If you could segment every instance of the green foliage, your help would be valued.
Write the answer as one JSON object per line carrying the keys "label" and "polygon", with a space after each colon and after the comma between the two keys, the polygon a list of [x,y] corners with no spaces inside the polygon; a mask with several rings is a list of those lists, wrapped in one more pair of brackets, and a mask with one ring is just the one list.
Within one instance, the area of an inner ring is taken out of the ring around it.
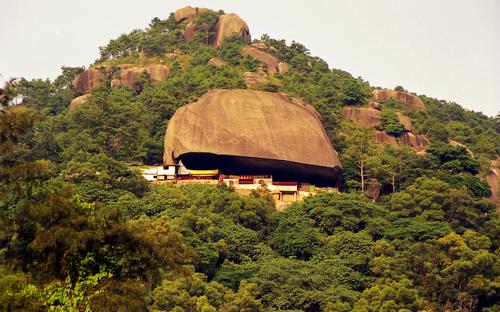
{"label": "green foliage", "polygon": [[424,306],[424,301],[413,287],[411,281],[406,279],[399,282],[390,282],[384,285],[377,284],[366,290],[362,293],[359,301],[354,306],[353,311],[400,311],[416,311],[422,309]]}
{"label": "green foliage", "polygon": [[384,110],[381,115],[382,123],[382,127],[387,133],[395,136],[398,137],[404,132],[404,126],[400,123],[398,118],[396,114],[392,111],[388,111]]}
{"label": "green foliage", "polygon": [[[368,202],[364,199],[354,194],[346,194],[324,193],[307,199],[302,203],[296,206],[296,209],[301,212],[304,216],[313,220],[318,228],[324,233],[330,235],[340,231],[344,231],[359,232],[364,230],[374,237],[382,237],[387,226],[387,216],[388,212],[384,207]],[[292,206],[286,213],[293,210]]]}
{"label": "green foliage", "polygon": [[414,184],[410,186],[403,191],[393,194],[390,201],[391,207],[397,217],[413,217],[420,216],[425,220],[444,221],[448,222],[456,229],[464,227],[473,227],[477,225],[481,218],[481,211],[474,204],[473,198],[469,194],[466,188],[454,189],[448,184],[435,178],[426,178],[422,177],[417,179]]}
{"label": "green foliage", "polygon": [[309,261],[308,262],[292,259],[280,259],[278,258],[263,262],[259,270],[251,280],[256,283],[259,296],[263,304],[271,310],[304,310],[325,308],[329,303],[344,302],[354,302],[357,298],[357,292],[349,289],[340,283],[339,276],[345,275],[349,277],[349,272],[337,267]]}
{"label": "green foliage", "polygon": [[356,80],[352,79],[347,81],[341,85],[341,90],[342,94],[341,99],[344,104],[349,105],[355,104],[359,104],[364,103],[365,99],[369,98],[370,94],[369,90],[361,79]]}
{"label": "green foliage", "polygon": [[[153,85],[147,72],[140,75],[138,91],[126,87],[112,88],[109,79],[90,92],[89,100],[74,110],[66,109],[73,98],[71,83],[83,67],[62,67],[62,74],[53,81],[40,79],[9,81],[0,92],[0,310],[51,311],[286,311],[498,311],[500,219],[495,205],[486,198],[492,193],[483,179],[500,150],[500,120],[462,109],[458,105],[422,96],[428,112],[407,111],[403,103],[396,100],[383,101],[382,128],[397,137],[403,130],[394,112],[401,111],[414,121],[415,132],[425,134],[433,143],[423,156],[403,147],[378,149],[373,143],[373,132],[340,120],[343,106],[365,104],[371,96],[370,84],[339,69],[330,69],[326,61],[314,56],[300,43],[262,37],[268,52],[289,66],[289,73],[271,75],[271,83],[260,86],[260,90],[285,92],[312,105],[320,113],[326,132],[342,160],[344,180],[341,190],[362,193],[320,193],[277,213],[271,196],[264,188],[244,197],[221,185],[148,185],[134,168],[162,162],[164,134],[169,120],[177,109],[215,88],[246,88],[242,73],[257,71],[260,61],[240,54],[246,43],[238,36],[227,37],[219,49],[205,44],[212,39],[218,12],[202,12],[192,21],[196,29],[194,39],[186,42],[183,32],[187,22],[177,23],[172,13],[168,19],[154,18],[147,28],[119,36],[100,49],[101,56],[96,65],[111,67],[117,76],[119,65],[160,63],[170,66],[169,78]],[[368,180],[377,180],[379,199],[366,200]],[[467,145],[474,157],[465,148],[448,146],[449,138]],[[207,64],[213,56],[228,62],[220,67]],[[17,95],[24,105],[10,106]],[[176,51],[176,57],[164,54]]]}
{"label": "green foliage", "polygon": [[477,174],[480,166],[479,162],[471,157],[465,147],[458,146],[454,147],[447,144],[441,144],[434,144],[430,146],[426,151],[433,156],[439,163],[441,168],[450,172],[453,173],[467,172],[473,174]]}

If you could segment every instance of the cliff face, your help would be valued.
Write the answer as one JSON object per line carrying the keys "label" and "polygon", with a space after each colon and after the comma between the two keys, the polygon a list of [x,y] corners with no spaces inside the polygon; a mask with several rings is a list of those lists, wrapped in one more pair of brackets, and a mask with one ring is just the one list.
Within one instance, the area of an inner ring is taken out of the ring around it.
{"label": "cliff face", "polygon": [[99,86],[104,78],[106,78],[106,74],[102,70],[90,68],[81,73],[76,77],[72,83],[73,88],[77,94],[82,94],[86,93],[95,87]]}
{"label": "cliff face", "polygon": [[[270,75],[275,73],[278,71],[279,61],[274,56],[259,49],[251,46],[247,47],[246,47],[242,50],[242,54],[245,55],[250,56],[257,59],[265,64],[266,64],[267,69],[267,73]],[[284,68],[282,68],[283,72]]]}
{"label": "cliff face", "polygon": [[230,90],[216,89],[206,93],[199,100],[178,109],[169,122],[165,138],[164,162],[168,164],[177,163],[180,159],[189,169],[216,168],[226,173],[243,174],[272,174],[275,179],[310,182],[320,185],[337,185],[340,181],[340,163],[337,153],[332,147],[321,123],[319,115],[312,107],[290,99],[283,94],[248,90]]}
{"label": "cliff face", "polygon": [[350,120],[355,122],[367,128],[379,126],[382,124],[381,113],[379,110],[368,108],[360,107],[362,108],[352,107],[348,107],[343,109],[343,117]]}
{"label": "cliff face", "polygon": [[239,35],[247,44],[251,42],[251,38],[250,31],[248,26],[238,15],[234,14],[224,14],[219,17],[215,26],[215,37],[211,43],[214,47],[218,47],[223,43],[224,39],[233,35]]}
{"label": "cliff face", "polygon": [[406,108],[421,111],[425,111],[426,109],[424,104],[420,98],[414,95],[409,93],[392,90],[384,89],[378,89],[373,91],[373,97],[375,101],[383,101],[393,99],[403,102],[406,106]]}
{"label": "cliff face", "polygon": [[[225,14],[219,15],[213,30],[215,34],[213,38],[208,38],[211,40],[208,43],[215,47],[219,47],[223,42],[225,38],[235,35],[240,36],[248,45],[251,41],[251,37],[249,27],[238,15],[232,13],[230,14]],[[208,30],[209,25],[203,24],[198,25],[193,22],[197,16],[204,12],[215,12],[205,8],[195,8],[188,6],[178,10],[173,14],[177,23],[187,22],[184,31],[184,37],[190,41],[194,37],[195,33],[200,30]]]}
{"label": "cliff face", "polygon": [[[151,84],[155,85],[168,77],[170,70],[167,65],[157,64],[152,64],[141,66],[130,64],[123,64],[116,66],[119,70],[119,75],[111,80],[111,87],[125,86],[134,87],[143,72],[146,71],[150,77]],[[92,89],[99,86],[104,80],[114,75],[112,73],[112,68],[108,66],[109,67],[94,68],[90,68],[84,71],[76,77],[72,83],[73,88],[76,94],[82,94],[87,93]]]}
{"label": "cliff face", "polygon": [[80,96],[73,99],[71,102],[69,106],[69,110],[73,110],[80,106],[87,101],[90,95],[91,94],[86,94],[81,96]]}
{"label": "cliff face", "polygon": [[[388,144],[393,146],[397,146],[400,144],[406,145],[416,152],[424,151],[430,143],[426,136],[422,134],[417,134],[413,133],[413,124],[410,118],[397,111],[396,115],[399,122],[404,126],[404,131],[398,139],[392,135],[389,134],[384,131],[375,130],[374,135],[374,142],[377,144],[382,146]],[[381,107],[379,103],[374,102],[370,102],[368,107],[347,107],[343,109],[342,116],[345,118],[357,123],[363,127],[368,128],[379,127],[382,125],[381,112]]]}
{"label": "cliff face", "polygon": [[120,71],[119,77],[112,80],[112,87],[123,86],[127,86],[134,87],[137,82],[144,71],[146,71],[149,75],[151,84],[155,85],[168,77],[170,70],[168,66],[159,64],[152,64],[144,66],[135,66],[128,68],[124,65]]}

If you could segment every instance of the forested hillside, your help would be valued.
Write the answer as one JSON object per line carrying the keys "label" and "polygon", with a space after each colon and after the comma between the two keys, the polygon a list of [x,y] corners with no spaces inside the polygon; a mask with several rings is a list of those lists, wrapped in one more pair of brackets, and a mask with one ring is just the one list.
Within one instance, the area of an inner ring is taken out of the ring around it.
{"label": "forested hillside", "polygon": [[[19,78],[6,83],[0,91],[0,311],[439,311],[500,311],[500,219],[497,211],[500,144],[500,116],[492,118],[450,102],[412,93],[400,86],[382,94],[381,88],[339,69],[332,69],[323,59],[311,55],[304,45],[263,36],[250,42],[249,29],[239,17],[216,10],[184,8],[164,20],[155,17],[146,29],[130,31],[99,48],[99,58],[87,67],[63,67],[57,80]],[[138,172],[139,166],[162,163],[164,138],[168,122],[176,110],[214,88],[231,89],[252,89],[282,93],[313,106],[320,113],[325,129],[342,162],[343,179],[340,193],[323,193],[294,204],[279,213],[266,187],[243,197],[227,186],[148,184]],[[230,36],[223,32],[236,24],[240,33]]]}

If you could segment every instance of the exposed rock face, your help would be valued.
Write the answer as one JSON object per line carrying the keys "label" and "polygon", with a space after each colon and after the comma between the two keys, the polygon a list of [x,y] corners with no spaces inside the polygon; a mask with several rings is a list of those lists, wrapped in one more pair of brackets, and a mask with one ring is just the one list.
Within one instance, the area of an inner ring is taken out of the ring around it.
{"label": "exposed rock face", "polygon": [[84,71],[77,76],[72,83],[73,88],[76,94],[83,94],[87,92],[93,88],[99,86],[102,82],[102,81],[107,75],[102,71],[98,69],[93,68],[89,68]]}
{"label": "exposed rock face", "polygon": [[[112,78],[111,85],[114,88],[120,86],[127,86],[134,87],[144,70],[147,71],[150,77],[151,82],[154,86],[168,77],[170,71],[168,65],[156,64],[151,64],[143,66],[137,66],[133,64],[119,64],[120,72],[119,77]],[[99,86],[104,78],[111,74],[111,70],[110,67],[99,69],[90,68],[78,75],[72,83],[74,89],[77,94],[81,94],[86,93],[95,87]]]}
{"label": "exposed rock face", "polygon": [[412,94],[407,93],[393,90],[382,89],[378,89],[373,91],[373,98],[377,101],[382,101],[390,99],[394,99],[403,102],[407,108],[421,111],[425,111],[426,109],[424,104],[420,98]]}
{"label": "exposed rock face", "polygon": [[413,150],[417,152],[419,152],[425,150],[426,148],[430,143],[426,136],[421,134],[414,134],[411,132],[404,132],[400,137],[400,142],[405,145],[409,147]]}
{"label": "exposed rock face", "polygon": [[399,112],[396,112],[396,116],[397,116],[399,122],[404,126],[404,130],[408,132],[414,131],[413,130],[413,124],[410,118],[404,115]]}
{"label": "exposed rock face", "polygon": [[181,8],[174,12],[174,17],[177,23],[178,22],[189,21],[193,20],[196,16],[204,12],[206,12],[213,11],[207,8],[202,8],[187,6],[188,7]]}
{"label": "exposed rock face", "polygon": [[155,85],[168,77],[170,70],[167,65],[157,64],[152,64],[144,66],[139,66],[128,68],[126,66],[122,66],[119,79],[112,79],[112,87],[125,86],[135,87],[135,85],[144,71],[148,73],[150,77],[151,84]]}
{"label": "exposed rock face", "polygon": [[[404,133],[400,136],[399,141],[393,136],[384,131],[375,130],[374,135],[374,143],[381,146],[388,144],[395,147],[401,144],[403,144],[418,152],[424,151],[430,143],[425,135],[417,134],[412,133],[413,129],[413,124],[410,118],[398,112],[396,114],[399,121],[404,127]],[[382,111],[369,107],[347,107],[343,109],[342,117],[353,121],[366,128],[376,127],[382,125],[381,112]],[[371,107],[376,107],[373,103]],[[370,102],[377,104],[376,102]]]}
{"label": "exposed rock face", "polygon": [[486,180],[491,189],[492,194],[490,198],[497,206],[497,210],[499,210],[500,208],[500,159],[495,160],[497,161],[492,161],[491,166],[491,168],[488,173]]}
{"label": "exposed rock face", "polygon": [[382,108],[380,103],[371,101],[371,102],[368,103],[368,108],[375,109],[380,111]]}
{"label": "exposed rock face", "polygon": [[228,64],[228,62],[219,58],[215,57],[212,57],[208,62],[208,64],[214,66],[219,67],[224,66]]}
{"label": "exposed rock face", "polygon": [[258,43],[254,43],[250,45],[252,47],[260,50],[265,51],[269,50],[269,45],[268,47],[265,43],[261,42],[256,42]]}
{"label": "exposed rock face", "polygon": [[188,7],[181,8],[174,12],[174,15],[176,22],[181,22],[185,20],[190,20],[194,18],[197,14],[198,9],[190,6],[186,6]]}
{"label": "exposed rock face", "polygon": [[145,68],[148,73],[149,73],[150,79],[152,84],[155,85],[162,81],[166,79],[170,73],[170,69],[167,65],[157,64],[150,64],[152,65],[147,65]]}
{"label": "exposed rock face", "polygon": [[343,109],[343,116],[348,119],[360,124],[364,127],[368,128],[378,126],[382,124],[381,116],[381,112],[379,110],[368,108],[347,107]]}
{"label": "exposed rock face", "polygon": [[289,70],[289,68],[287,64],[283,62],[280,62],[278,65],[278,71],[280,74],[284,74],[288,72]]}
{"label": "exposed rock face", "polygon": [[194,23],[190,22],[186,25],[184,32],[184,38],[187,40],[191,40],[193,39],[195,34],[197,30],[199,30]]}
{"label": "exposed rock face", "polygon": [[221,45],[225,38],[233,35],[237,35],[241,36],[244,41],[248,44],[251,42],[251,38],[250,33],[248,26],[238,15],[234,14],[224,14],[220,15],[215,26],[215,37],[211,44],[215,47],[219,47]]}
{"label": "exposed rock face", "polygon": [[245,72],[244,75],[244,80],[247,87],[252,88],[256,87],[257,85],[266,83],[270,82],[269,78],[267,76],[264,72]]}
{"label": "exposed rock face", "polygon": [[376,130],[374,133],[374,140],[375,144],[379,145],[384,146],[388,144],[394,147],[398,147],[398,143],[395,137],[391,135],[390,135],[384,131],[380,131]]}
{"label": "exposed rock face", "polygon": [[73,110],[80,106],[81,105],[85,102],[87,101],[90,96],[90,94],[86,94],[81,96],[80,96],[73,99],[70,104],[69,106],[69,110]]}
{"label": "exposed rock face", "polygon": [[469,155],[474,158],[474,154],[472,152],[468,147],[461,143],[457,141],[451,140],[450,139],[448,143],[450,146],[457,147],[457,146],[465,148]]}
{"label": "exposed rock face", "polygon": [[278,66],[279,62],[275,57],[270,54],[256,48],[252,47],[245,47],[242,51],[242,55],[250,56],[259,60],[267,65],[267,71],[270,76],[278,71]]}
{"label": "exposed rock face", "polygon": [[[234,35],[240,35],[248,45],[251,41],[250,31],[247,24],[236,14],[221,14],[218,18],[214,28],[215,35],[212,39],[207,38],[207,43],[217,47],[221,45],[225,38]],[[212,10],[204,8],[195,8],[188,6],[174,12],[174,16],[177,23],[187,22],[184,32],[184,36],[188,41],[194,38],[196,32],[202,29],[207,30],[208,25],[196,25],[193,21],[197,16],[204,12],[213,12]]]}
{"label": "exposed rock face", "polygon": [[174,164],[181,160],[186,167],[192,169],[220,169],[223,173],[234,174],[272,174],[277,181],[298,181],[335,186],[339,185],[341,174],[340,162],[337,153],[332,147],[322,126],[319,114],[310,105],[303,105],[279,93],[235,89],[231,90],[216,89],[205,93],[198,101],[179,108],[169,122],[165,138],[164,164]]}

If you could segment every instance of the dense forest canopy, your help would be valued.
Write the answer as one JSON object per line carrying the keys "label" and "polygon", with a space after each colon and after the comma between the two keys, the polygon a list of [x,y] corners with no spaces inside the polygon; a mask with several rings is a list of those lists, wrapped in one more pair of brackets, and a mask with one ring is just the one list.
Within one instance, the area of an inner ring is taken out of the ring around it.
{"label": "dense forest canopy", "polygon": [[[393,98],[372,103],[372,92],[376,87],[339,69],[332,69],[300,43],[274,39],[266,35],[252,42],[268,53],[267,62],[242,51],[250,46],[238,35],[227,37],[217,49],[212,43],[222,11],[196,10],[194,17],[179,20],[173,13],[166,21],[155,17],[147,28],[122,35],[99,48],[100,56],[90,67],[103,81],[89,90],[82,101],[70,109],[70,103],[80,94],[73,82],[85,71],[85,67],[64,67],[55,81],[21,78],[9,81],[0,91],[0,305],[2,311],[414,311],[498,311],[500,307],[500,219],[486,178],[500,155],[500,116],[492,118],[452,103],[419,94],[426,110],[416,110]],[[293,204],[283,212],[276,212],[274,201],[265,187],[243,197],[227,186],[147,184],[136,167],[161,163],[166,126],[176,109],[199,98],[213,88],[245,88],[284,93],[308,103],[320,113],[325,130],[341,158],[343,170],[341,193],[323,193]],[[380,122],[373,128],[345,118],[345,108],[378,107]],[[423,135],[430,142],[424,152],[416,152],[402,143],[405,136]],[[398,144],[380,145],[374,139],[374,133],[385,133]],[[166,78],[156,81],[157,72],[148,69],[150,64],[164,65]],[[123,81],[134,68],[140,68],[131,84]],[[274,60],[279,61],[282,70],[271,73]],[[249,73],[259,82],[248,84]],[[23,104],[13,105],[13,99],[21,99]],[[394,90],[410,93],[399,86]]]}

